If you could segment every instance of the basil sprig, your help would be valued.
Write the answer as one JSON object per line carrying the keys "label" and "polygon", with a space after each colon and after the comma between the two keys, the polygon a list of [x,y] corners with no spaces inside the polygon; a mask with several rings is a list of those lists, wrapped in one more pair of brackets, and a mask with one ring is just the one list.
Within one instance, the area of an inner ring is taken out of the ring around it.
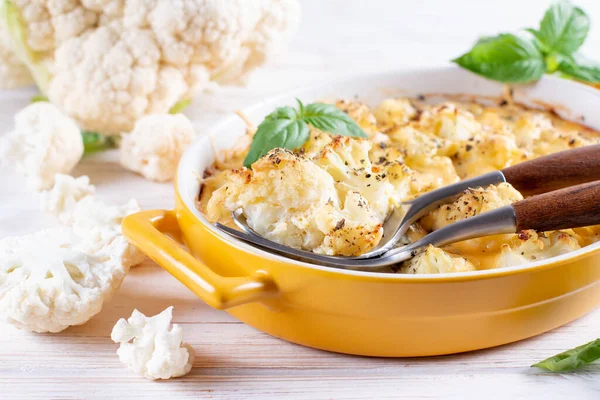
{"label": "basil sprig", "polygon": [[577,370],[595,361],[600,359],[600,338],[586,344],[564,352],[556,355],[531,366],[554,372],[567,372]]}
{"label": "basil sprig", "polygon": [[558,73],[563,76],[590,83],[600,83],[600,64],[584,58],[576,52],[584,42],[589,32],[590,22],[589,18],[583,10],[566,1],[561,1],[552,5],[546,12],[538,29],[529,28],[518,34],[504,33],[494,37],[481,38],[470,51],[452,61],[464,68],[490,79],[506,83],[525,83],[539,80],[544,73]]}
{"label": "basil sprig", "polygon": [[309,123],[316,128],[329,133],[352,137],[367,138],[365,132],[347,114],[331,104],[315,103],[304,105],[298,99],[298,110],[288,106],[278,108],[266,117],[258,127],[253,139],[250,149],[244,161],[244,166],[250,168],[253,163],[275,148],[295,149],[301,147],[310,137]]}

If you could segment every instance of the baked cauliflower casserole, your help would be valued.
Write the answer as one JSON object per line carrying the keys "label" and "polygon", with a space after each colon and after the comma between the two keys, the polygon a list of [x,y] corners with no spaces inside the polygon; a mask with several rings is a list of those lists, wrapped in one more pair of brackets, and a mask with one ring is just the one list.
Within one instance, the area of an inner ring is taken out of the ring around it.
{"label": "baked cauliflower casserole", "polygon": [[[252,170],[241,166],[255,129],[249,126],[248,133],[231,149],[217,156],[217,161],[205,173],[197,207],[213,222],[217,221],[235,228],[230,217],[232,211],[242,209],[250,226],[261,235],[275,242],[320,254],[352,256],[364,253],[374,248],[382,238],[384,221],[394,208],[409,200],[436,188],[537,157],[577,147],[600,143],[600,134],[581,125],[563,120],[551,112],[530,109],[504,101],[492,106],[471,102],[448,102],[432,105],[422,96],[417,99],[401,98],[384,100],[376,109],[354,101],[339,100],[334,104],[352,118],[369,135],[368,140],[335,135],[311,127],[310,139],[300,148],[293,151],[276,148],[252,165]],[[469,240],[440,248],[430,246],[412,259],[397,266],[394,271],[411,274],[459,272],[513,266],[556,256],[600,240],[600,226],[551,232],[526,231]],[[468,189],[453,203],[441,206],[411,226],[406,239],[410,242],[454,222],[522,200],[523,196],[507,182],[495,186]]]}

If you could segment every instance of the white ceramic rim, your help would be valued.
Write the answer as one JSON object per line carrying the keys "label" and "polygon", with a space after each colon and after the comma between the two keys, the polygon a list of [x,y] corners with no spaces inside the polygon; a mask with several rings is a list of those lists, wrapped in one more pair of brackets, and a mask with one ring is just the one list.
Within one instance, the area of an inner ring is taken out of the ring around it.
{"label": "white ceramic rim", "polygon": [[[323,266],[299,261],[267,252],[232,237],[212,225],[200,212],[196,207],[196,201],[200,188],[198,177],[204,174],[200,169],[201,161],[200,153],[202,148],[211,147],[214,133],[231,125],[237,125],[241,136],[245,128],[240,118],[232,113],[229,117],[224,118],[208,132],[196,138],[183,155],[178,167],[177,190],[185,205],[203,225],[226,242],[240,249],[274,261],[289,263],[301,267],[348,275],[399,280],[421,280],[433,281],[466,278],[491,278],[498,275],[512,274],[552,264],[556,264],[596,251],[600,246],[600,241],[577,250],[555,257],[518,266],[474,271],[433,274],[408,274],[356,271]],[[315,91],[326,93],[327,87],[345,85],[351,87],[357,82],[367,82],[371,80],[379,80],[404,78],[423,73],[439,74],[450,73],[460,75],[468,75],[470,80],[479,84],[502,86],[496,83],[485,79],[454,66],[426,68],[404,70],[365,75],[336,82],[297,89],[267,99],[242,110],[247,115],[252,115],[262,108],[272,109],[287,104],[293,104],[290,99],[301,98],[303,94]],[[596,109],[600,109],[600,90],[572,81],[553,76],[545,76],[535,85],[522,86],[515,91],[515,101],[527,104],[531,98],[530,105],[537,106],[536,101],[546,102],[547,99],[536,97],[528,97],[529,90],[535,92],[536,86],[550,83],[575,92],[583,93],[596,99]],[[559,107],[557,111],[563,118],[575,120],[580,118],[573,115],[571,110]],[[590,126],[600,131],[600,116]],[[469,94],[466,87],[460,94]],[[564,96],[566,92],[562,91],[560,96]],[[523,89],[523,94],[517,92]],[[261,114],[266,115],[268,110]]]}

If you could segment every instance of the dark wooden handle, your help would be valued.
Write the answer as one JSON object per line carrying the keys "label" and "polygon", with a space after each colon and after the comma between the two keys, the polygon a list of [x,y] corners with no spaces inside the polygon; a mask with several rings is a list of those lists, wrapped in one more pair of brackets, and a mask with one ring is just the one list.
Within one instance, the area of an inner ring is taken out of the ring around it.
{"label": "dark wooden handle", "polygon": [[553,154],[511,166],[502,170],[506,180],[524,195],[528,196],[551,191],[600,179],[600,145],[592,145]]}
{"label": "dark wooden handle", "polygon": [[583,184],[562,189],[528,198],[513,204],[517,221],[517,230],[533,229],[539,231],[546,231],[571,228],[594,225],[600,225],[600,180],[589,183]]}

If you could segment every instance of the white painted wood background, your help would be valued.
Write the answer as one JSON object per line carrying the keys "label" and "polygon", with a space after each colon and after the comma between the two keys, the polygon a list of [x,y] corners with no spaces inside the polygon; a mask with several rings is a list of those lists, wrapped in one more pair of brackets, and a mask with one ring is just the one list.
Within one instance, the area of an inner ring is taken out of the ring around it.
{"label": "white painted wood background", "polygon": [[[600,336],[600,312],[593,313],[564,327],[536,338],[498,348],[461,355],[418,359],[373,359],[333,354],[301,347],[270,337],[240,323],[225,313],[213,310],[196,298],[168,274],[149,261],[131,272],[120,291],[101,313],[84,326],[70,328],[59,334],[30,334],[0,324],[0,399],[37,398],[78,399],[115,398],[314,399],[436,398],[451,399],[600,399],[600,364],[576,374],[558,375],[544,373],[528,368],[533,362]],[[265,97],[287,89],[351,74],[445,63],[468,47],[478,35],[510,30],[537,23],[549,1],[519,0],[486,1],[478,0],[368,0],[308,0],[304,2],[304,19],[299,33],[288,50],[256,74],[247,88],[227,88],[213,94],[199,96],[187,113],[193,119],[200,135],[206,134],[215,120]],[[195,348],[197,355],[192,372],[183,379],[161,382],[150,382],[135,376],[120,364],[115,353],[117,347],[108,337],[117,318],[129,316],[134,307],[149,315],[157,313],[170,305],[175,306],[174,321],[184,325],[186,341]],[[123,170],[115,161],[114,153],[86,158],[76,171],[75,175],[88,174],[104,199],[122,202],[135,195],[145,208],[169,208],[173,205],[171,185],[151,183]],[[0,237],[30,232],[54,223],[39,212],[37,196],[23,187],[20,178],[3,170],[0,174]],[[27,103],[34,90],[0,92],[0,133],[10,129],[13,113]],[[596,22],[584,50],[590,56],[600,59],[600,2],[596,0],[578,0]]]}

